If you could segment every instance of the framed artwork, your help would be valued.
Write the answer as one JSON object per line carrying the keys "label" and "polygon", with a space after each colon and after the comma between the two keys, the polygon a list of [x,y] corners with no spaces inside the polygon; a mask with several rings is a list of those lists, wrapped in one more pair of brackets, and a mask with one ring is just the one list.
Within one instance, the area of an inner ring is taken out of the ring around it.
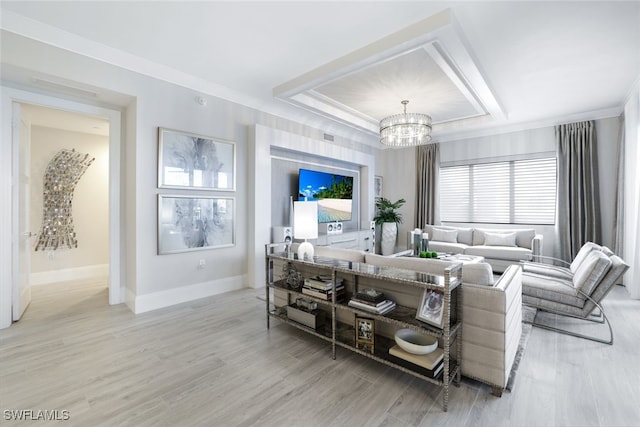
{"label": "framed artwork", "polygon": [[375,329],[375,323],[374,319],[363,317],[355,315],[355,340],[356,348],[370,353],[374,353]]}
{"label": "framed artwork", "polygon": [[383,193],[382,192],[383,180],[382,176],[377,176],[377,174],[374,178],[374,194],[375,198],[381,198]]}
{"label": "framed artwork", "polygon": [[235,246],[235,199],[230,197],[183,196],[171,195],[158,195],[158,254],[164,254]]}
{"label": "framed artwork", "polygon": [[422,296],[420,304],[419,304],[416,316],[417,319],[435,326],[439,328],[443,328],[443,316],[444,294],[430,289],[425,289]]}
{"label": "framed artwork", "polygon": [[236,157],[236,147],[234,142],[163,128],[159,128],[158,173],[158,187],[167,188],[212,189],[222,191],[235,191]]}

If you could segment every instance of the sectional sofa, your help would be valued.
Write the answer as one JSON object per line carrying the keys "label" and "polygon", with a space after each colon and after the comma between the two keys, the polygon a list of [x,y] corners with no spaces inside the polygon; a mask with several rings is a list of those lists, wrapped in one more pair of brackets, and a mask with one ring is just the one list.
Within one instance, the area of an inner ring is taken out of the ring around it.
{"label": "sectional sofa", "polygon": [[492,267],[495,272],[503,272],[509,265],[523,261],[538,261],[542,251],[543,238],[541,234],[536,234],[534,229],[501,230],[478,228],[470,228],[447,226],[426,225],[422,231],[429,234],[429,248],[434,251],[479,256],[483,256]]}
{"label": "sectional sofa", "polygon": [[[463,265],[462,308],[462,358],[461,363],[462,375],[490,385],[494,394],[500,396],[506,385],[514,362],[522,331],[522,270],[520,265],[512,264],[499,276],[494,275],[490,264],[484,262]],[[441,273],[452,261],[419,259],[421,258],[384,256],[361,251],[340,248],[316,246],[314,251],[317,256],[400,268],[429,273]],[[416,296],[416,308],[418,303],[418,296]]]}

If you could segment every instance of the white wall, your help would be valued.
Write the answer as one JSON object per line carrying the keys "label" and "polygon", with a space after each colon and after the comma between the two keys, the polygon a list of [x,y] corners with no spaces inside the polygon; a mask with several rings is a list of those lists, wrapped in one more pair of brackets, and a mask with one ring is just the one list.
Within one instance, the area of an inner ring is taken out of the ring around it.
{"label": "white wall", "polygon": [[95,159],[78,182],[74,192],[72,216],[79,247],[71,249],[65,248],[53,251],[32,251],[31,262],[32,283],[45,283],[53,280],[57,277],[55,272],[61,270],[95,267],[92,271],[102,271],[108,262],[109,243],[108,238],[108,182],[109,152],[108,137],[37,126],[31,126],[31,230],[37,232],[41,230],[43,213],[43,180],[46,168],[51,159],[62,149],[74,149],[78,152],[88,154]]}
{"label": "white wall", "polygon": [[[260,124],[332,146],[352,149],[357,144],[337,136],[334,143],[322,142],[324,130],[314,129],[208,95],[208,105],[204,107],[195,102],[195,97],[202,94],[186,88],[154,79],[11,34],[3,35],[2,63],[27,80],[30,76],[44,74],[80,85],[94,86],[121,95],[121,99],[136,101],[123,105],[125,119],[121,157],[122,178],[120,192],[122,204],[122,234],[124,242],[121,259],[126,283],[127,304],[137,313],[247,286],[263,285],[253,282],[253,274],[248,278],[248,253],[253,253],[254,242],[252,235],[250,252],[248,245],[250,235],[249,224],[253,214],[248,207],[256,196],[248,187],[248,145],[254,141],[249,135],[255,125]],[[230,140],[236,142],[236,191],[232,193],[195,191],[161,190],[157,188],[158,127],[165,127]],[[236,197],[236,242],[235,247],[189,252],[162,256],[157,254],[157,194],[221,194]],[[205,261],[205,269],[198,268],[201,259]],[[263,245],[269,241],[269,237],[258,244]],[[344,129],[343,135],[351,131]]]}

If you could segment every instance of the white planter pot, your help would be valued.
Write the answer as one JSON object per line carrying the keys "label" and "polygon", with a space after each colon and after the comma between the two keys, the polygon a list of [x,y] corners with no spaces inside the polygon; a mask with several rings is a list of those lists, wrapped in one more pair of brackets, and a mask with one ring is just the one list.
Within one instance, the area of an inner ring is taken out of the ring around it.
{"label": "white planter pot", "polygon": [[382,255],[389,255],[393,254],[395,250],[395,246],[397,238],[397,224],[394,222],[387,222],[382,224],[381,249]]}

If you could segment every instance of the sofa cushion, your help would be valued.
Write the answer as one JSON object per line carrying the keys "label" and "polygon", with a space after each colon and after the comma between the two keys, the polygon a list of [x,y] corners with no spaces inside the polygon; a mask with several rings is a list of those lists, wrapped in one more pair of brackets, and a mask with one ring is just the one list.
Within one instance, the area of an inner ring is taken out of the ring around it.
{"label": "sofa cushion", "polygon": [[580,290],[586,294],[590,295],[606,274],[611,266],[612,262],[609,257],[599,250],[591,250],[575,272],[573,279],[573,284],[575,288]]}
{"label": "sofa cushion", "polygon": [[467,245],[473,245],[473,229],[471,228],[456,227],[448,226],[440,226],[426,225],[424,231],[429,234],[430,240],[439,240],[434,238],[433,237],[433,229],[448,230],[457,230],[457,243],[461,243]]}
{"label": "sofa cushion", "polygon": [[484,246],[471,246],[466,249],[464,253],[467,255],[482,256],[486,258],[516,261],[526,260],[530,260],[532,254],[531,250],[520,247],[494,246]]}
{"label": "sofa cushion", "polygon": [[465,253],[469,246],[465,244],[459,243],[450,243],[435,241],[431,241],[429,244],[429,248],[431,251],[435,251],[444,253],[461,254]]}
{"label": "sofa cushion", "polygon": [[535,230],[533,229],[499,230],[501,229],[482,229],[478,228],[474,229],[473,236],[473,246],[482,245],[486,245],[485,240],[485,234],[486,232],[499,234],[516,233],[516,245],[523,248],[532,249],[532,241],[535,236]]}
{"label": "sofa cushion", "polygon": [[431,240],[450,243],[458,243],[457,236],[459,231],[455,230],[446,230],[435,228],[433,227]]}
{"label": "sofa cushion", "polygon": [[503,234],[499,233],[495,233],[485,232],[485,240],[484,244],[487,246],[505,246],[516,247],[516,232],[510,233],[505,233]]}

